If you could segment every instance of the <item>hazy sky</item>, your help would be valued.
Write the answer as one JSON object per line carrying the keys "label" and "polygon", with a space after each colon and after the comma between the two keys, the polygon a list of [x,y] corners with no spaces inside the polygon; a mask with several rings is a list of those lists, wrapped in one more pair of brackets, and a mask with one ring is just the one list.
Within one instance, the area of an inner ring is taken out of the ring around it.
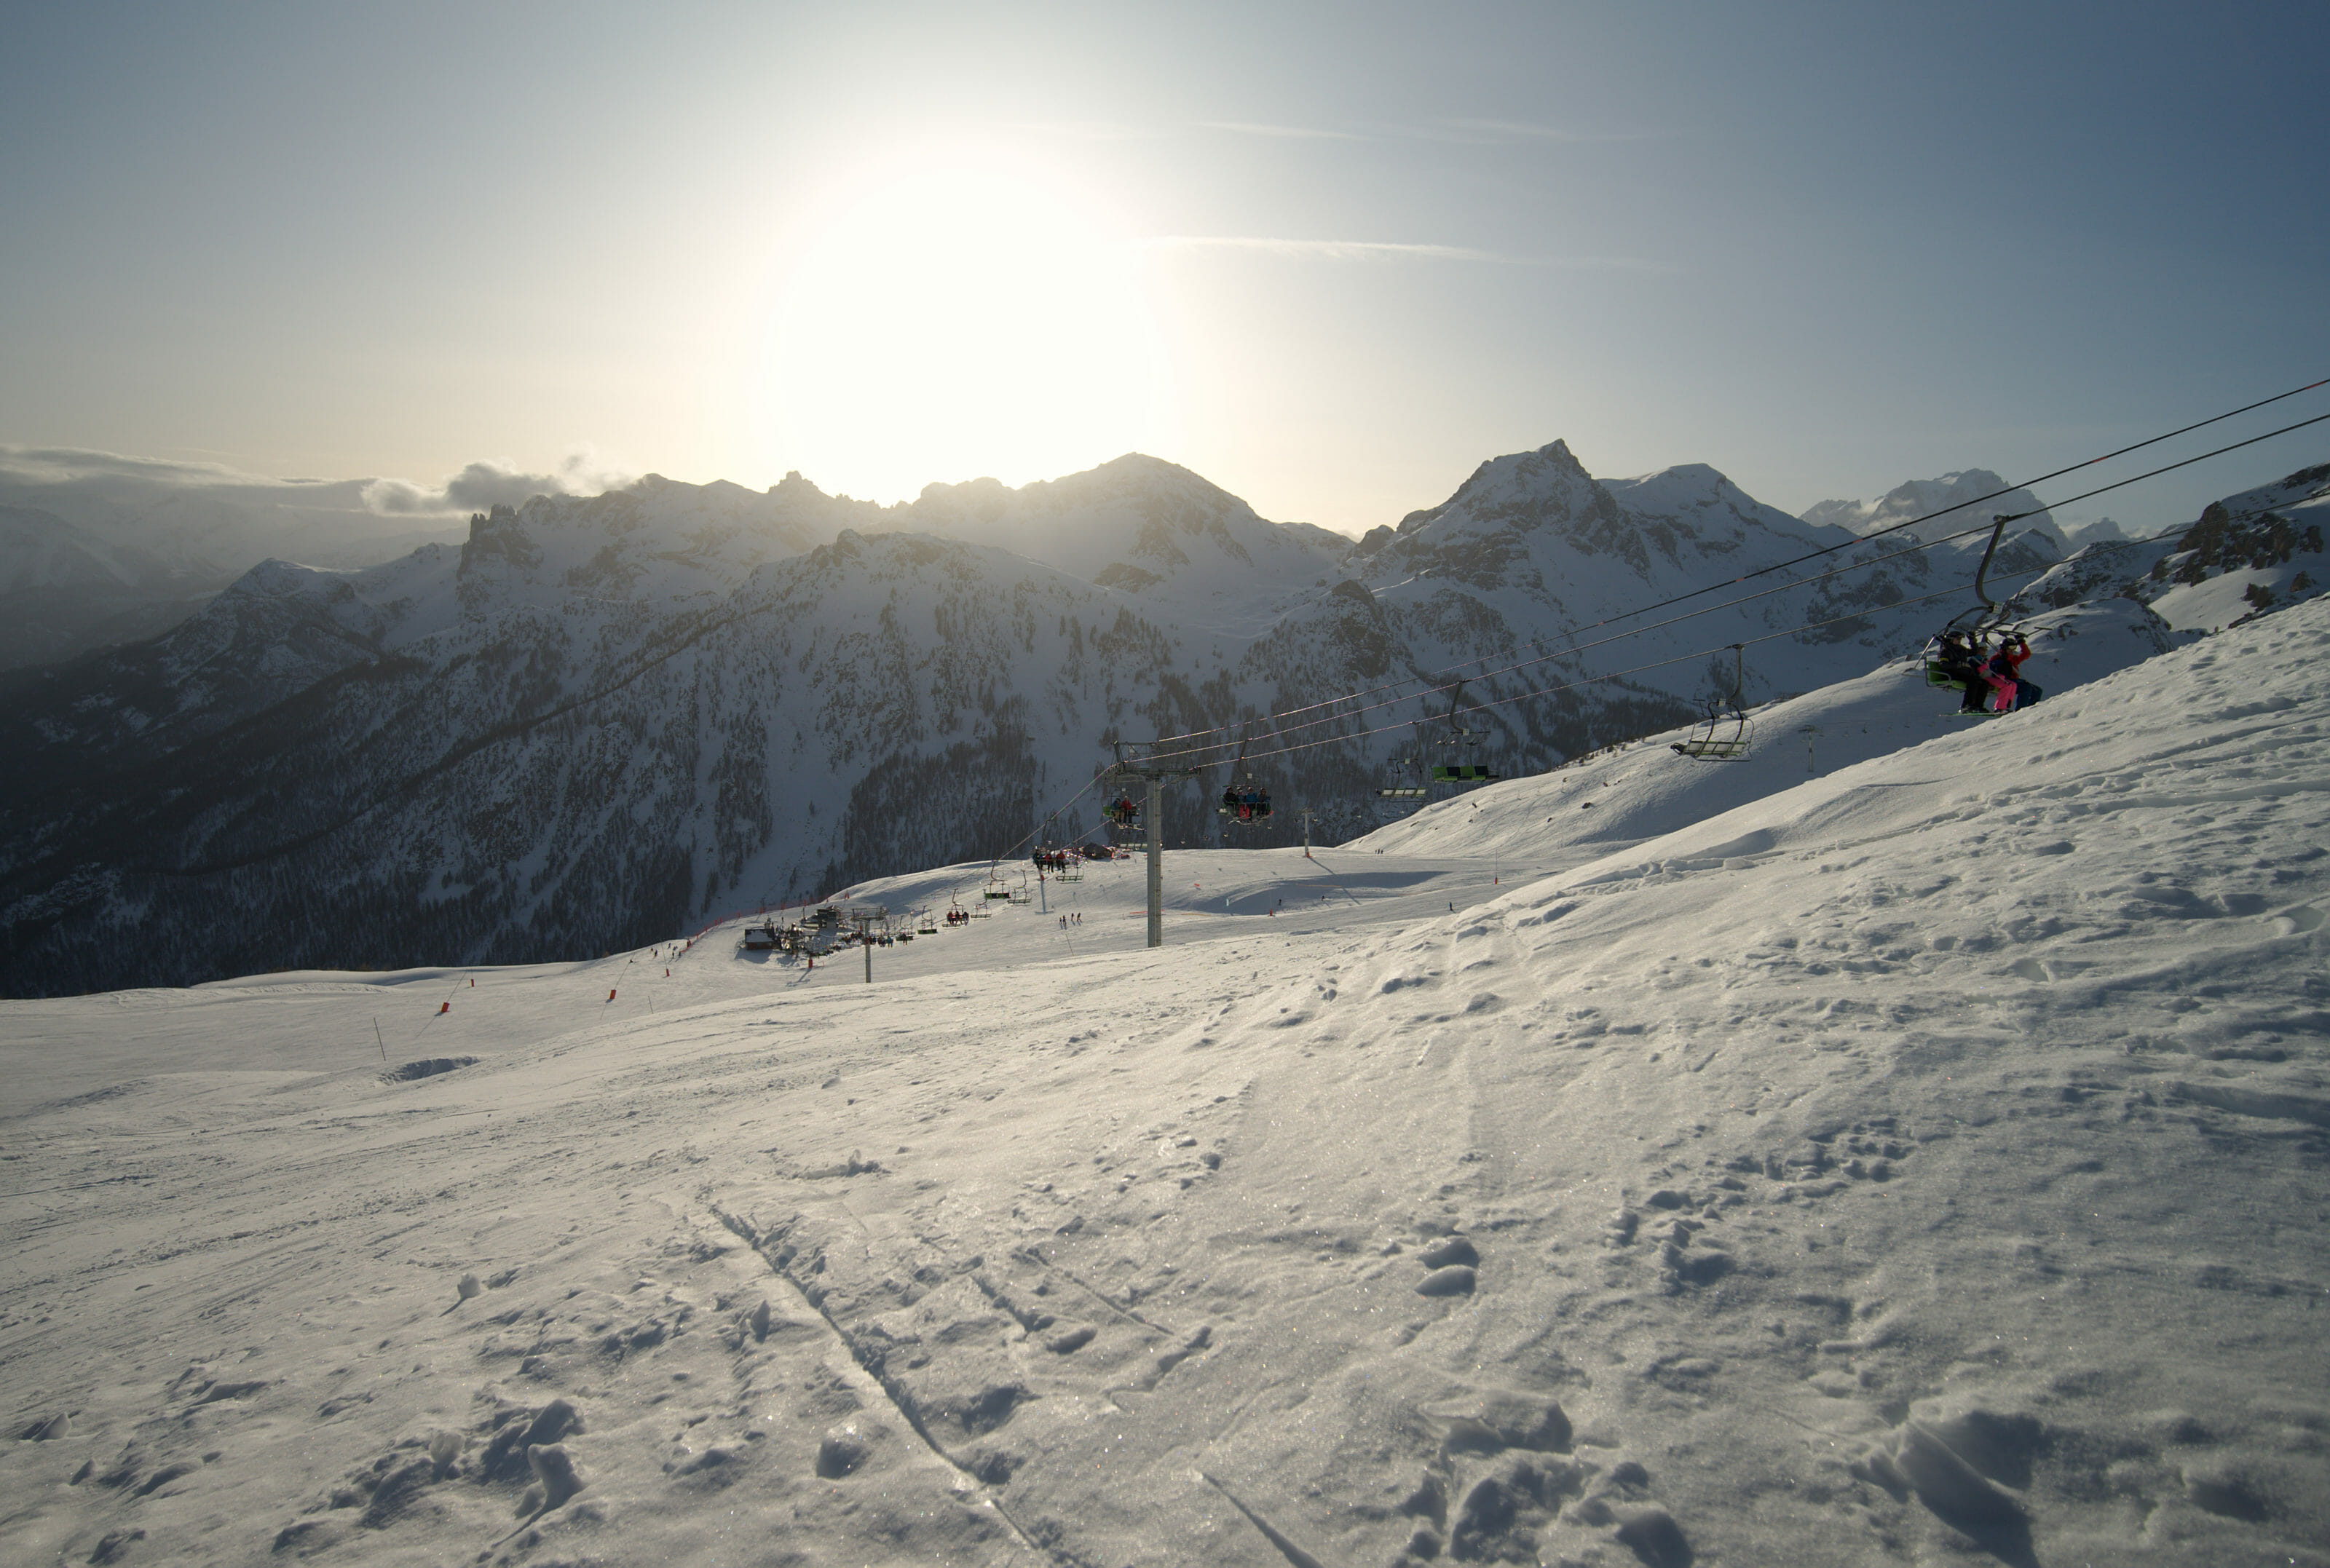
{"label": "hazy sky", "polygon": [[[1358,531],[1442,499],[1482,458],[1563,438],[1601,475],[1706,461],[1787,510],[1976,464],[2017,478],[2330,373],[2320,66],[2330,55],[2330,5],[2300,4],[930,5],[674,6],[13,4],[0,74],[0,442],[91,447],[287,476],[396,477],[432,485],[481,458],[546,471],[562,463],[763,486],[796,468],[830,489],[895,500],[935,479],[1051,477],[1138,448],[1187,464],[1273,515]],[[2071,513],[2167,524],[2204,498],[2330,456],[2330,426]],[[2329,390],[2281,406],[2291,419],[2330,411]]]}

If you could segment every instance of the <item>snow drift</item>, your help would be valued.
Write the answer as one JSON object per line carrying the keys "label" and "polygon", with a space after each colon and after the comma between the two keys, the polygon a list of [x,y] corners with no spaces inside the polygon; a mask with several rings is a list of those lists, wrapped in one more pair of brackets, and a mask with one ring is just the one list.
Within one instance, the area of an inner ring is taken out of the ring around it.
{"label": "snow drift", "polygon": [[[2,1005],[8,1182],[0,1258],[0,1497],[25,1560],[1109,1563],[2255,1563],[2330,1562],[2330,1392],[2322,1357],[2322,1167],[2329,1157],[2330,605],[2282,611],[2052,696],[2039,708],[1867,758],[1708,816],[1646,775],[1713,780],[1718,771],[1644,746],[1483,796],[1477,841],[1447,808],[1341,851],[1174,854],[1168,949],[1141,948],[1137,867],[1110,866],[967,930],[813,969],[736,949],[733,930],[578,965],[369,976],[290,974],[188,990]],[[1823,729],[1920,712],[1883,674],[1835,697]],[[1622,829],[1602,840],[1572,830],[1574,779],[1596,769]],[[983,874],[968,867],[853,890],[905,903]],[[1559,866],[1515,886],[1488,838]],[[459,1056],[461,1070],[384,1082],[395,1062]]]}

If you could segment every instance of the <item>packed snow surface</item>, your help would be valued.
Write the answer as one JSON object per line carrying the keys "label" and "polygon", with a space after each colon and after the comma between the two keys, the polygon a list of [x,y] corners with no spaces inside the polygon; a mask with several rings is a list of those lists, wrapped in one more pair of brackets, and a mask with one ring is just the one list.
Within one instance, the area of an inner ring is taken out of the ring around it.
{"label": "packed snow surface", "polygon": [[[1889,671],[1829,695],[1819,737],[1760,727],[1747,761],[1700,763],[1647,745],[1488,790],[1336,850],[1170,855],[1166,949],[1144,949],[1138,861],[990,905],[979,865],[851,890],[899,910],[976,901],[993,916],[900,947],[804,962],[741,950],[735,925],[651,950],[540,968],[278,975],[198,988],[0,1004],[0,1384],[9,1426],[0,1490],[9,1561],[1357,1565],[1425,1560],[1674,1564],[2330,1563],[2330,1360],[2323,1351],[2330,1002],[2330,604],[2280,612],[1991,721],[1941,721],[1949,698]],[[1824,754],[1842,729],[1890,722],[1896,738]]]}

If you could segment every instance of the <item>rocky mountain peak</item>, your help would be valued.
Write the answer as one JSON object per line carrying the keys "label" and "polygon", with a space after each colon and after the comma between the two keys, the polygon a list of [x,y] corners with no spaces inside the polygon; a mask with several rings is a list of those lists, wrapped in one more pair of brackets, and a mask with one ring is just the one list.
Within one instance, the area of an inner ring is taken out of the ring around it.
{"label": "rocky mountain peak", "polygon": [[[2029,514],[2022,529],[2041,531],[2060,543],[2061,537],[2036,496],[2026,489],[2011,488],[2000,474],[1974,467],[1927,479],[1914,479],[1895,486],[1876,501],[1823,500],[1800,515],[1803,521],[1814,525],[1842,527],[1863,535],[1938,513],[1946,514],[1935,519],[1937,532],[1954,532],[1988,522],[1994,513]],[[1972,505],[1986,496],[1993,498],[1977,505]]]}

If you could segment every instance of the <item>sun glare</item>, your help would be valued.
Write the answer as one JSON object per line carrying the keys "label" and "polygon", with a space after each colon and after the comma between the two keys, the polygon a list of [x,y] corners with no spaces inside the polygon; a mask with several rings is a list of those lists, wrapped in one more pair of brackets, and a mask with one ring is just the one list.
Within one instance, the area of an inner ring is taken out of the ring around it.
{"label": "sun glare", "polygon": [[1025,174],[989,167],[933,166],[894,176],[848,203],[804,249],[779,291],[763,373],[762,448],[777,469],[797,468],[829,489],[886,501],[913,496],[927,482],[991,476],[1015,485],[1078,470],[1132,449],[1156,451],[1173,444],[1166,363],[1135,250],[1113,240],[1063,194]]}

